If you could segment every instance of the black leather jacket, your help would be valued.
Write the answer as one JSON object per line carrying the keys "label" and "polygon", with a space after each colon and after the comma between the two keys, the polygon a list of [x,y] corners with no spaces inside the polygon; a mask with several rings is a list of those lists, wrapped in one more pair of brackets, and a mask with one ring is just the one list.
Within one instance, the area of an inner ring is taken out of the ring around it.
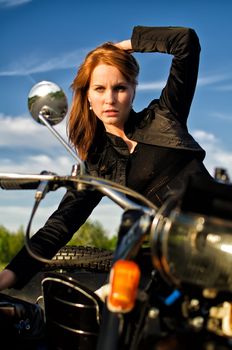
{"label": "black leather jacket", "polygon": [[[173,55],[169,77],[159,99],[152,101],[148,107],[138,113],[132,111],[125,127],[125,132],[129,138],[138,142],[192,151],[200,159],[204,158],[205,152],[192,137],[188,132],[186,123],[195,89],[198,71],[200,47],[198,38],[194,30],[186,28],[168,27],[144,27],[138,26],[133,29],[132,40],[132,47],[135,52],[159,52]],[[44,227],[33,236],[34,250],[46,257],[51,258],[63,246],[67,243],[75,232],[87,219],[103,196],[96,191],[82,191],[78,192],[73,190],[67,192],[58,208],[50,217]],[[97,151],[88,158],[86,165],[91,175],[113,180],[124,185],[126,181],[126,163],[122,160],[115,160],[112,153],[114,149],[106,136],[105,145],[102,151]],[[30,257],[24,247],[7,267],[15,272],[18,277],[18,283],[15,287],[20,289],[43,265]],[[117,137],[115,137],[115,148],[119,147],[117,143]]]}
{"label": "black leather jacket", "polygon": [[[195,152],[197,157],[203,159],[205,155],[204,151],[188,132],[187,125],[187,120],[197,80],[199,60],[200,46],[198,38],[194,30],[187,28],[165,27],[144,27],[138,26],[134,28],[132,36],[132,47],[135,52],[158,52],[172,54],[173,56],[170,72],[166,85],[162,91],[160,98],[152,101],[147,108],[138,113],[132,110],[125,128],[126,135],[131,139],[135,141],[147,144],[187,150]],[[125,177],[126,173],[123,162],[115,164],[115,159],[108,139],[106,138],[103,150],[90,156],[87,162],[87,167],[91,175],[110,179],[125,185],[126,181]],[[117,149],[117,140],[114,145]]]}

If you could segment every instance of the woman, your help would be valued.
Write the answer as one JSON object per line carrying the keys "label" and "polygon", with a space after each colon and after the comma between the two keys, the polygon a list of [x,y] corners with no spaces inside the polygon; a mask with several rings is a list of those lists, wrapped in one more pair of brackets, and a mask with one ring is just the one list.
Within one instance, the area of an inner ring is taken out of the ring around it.
{"label": "woman", "polygon": [[[210,177],[202,162],[205,155],[204,151],[188,132],[186,123],[196,84],[198,71],[200,47],[198,38],[194,30],[188,28],[166,27],[148,27],[138,26],[133,29],[132,38],[116,44],[107,43],[90,52],[81,66],[72,85],[74,94],[68,127],[70,140],[86,163],[87,170],[92,175],[112,180],[129,187],[141,193],[158,206],[162,204],[169,191],[179,189],[189,175]],[[103,196],[95,191],[80,191],[68,190],[58,208],[51,216],[45,225],[33,236],[32,241],[36,252],[47,258],[54,256],[59,249],[67,243],[79,227],[84,223]],[[145,109],[138,113],[133,110],[132,105],[135,95],[139,67],[131,52],[158,52],[174,55],[166,85],[162,91],[160,98],[151,102]],[[11,287],[22,288],[43,265],[30,257],[24,247],[0,274],[0,290]]]}

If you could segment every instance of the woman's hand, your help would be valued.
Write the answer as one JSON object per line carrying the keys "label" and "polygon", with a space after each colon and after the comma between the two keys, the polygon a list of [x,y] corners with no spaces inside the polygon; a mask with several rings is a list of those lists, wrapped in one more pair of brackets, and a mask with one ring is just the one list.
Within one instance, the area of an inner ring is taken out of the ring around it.
{"label": "woman's hand", "polygon": [[6,269],[0,272],[0,291],[6,289],[10,288],[16,283],[17,279],[15,273],[13,271]]}
{"label": "woman's hand", "polygon": [[128,40],[124,40],[120,42],[113,44],[117,47],[130,53],[134,52],[133,51],[131,41],[129,38]]}

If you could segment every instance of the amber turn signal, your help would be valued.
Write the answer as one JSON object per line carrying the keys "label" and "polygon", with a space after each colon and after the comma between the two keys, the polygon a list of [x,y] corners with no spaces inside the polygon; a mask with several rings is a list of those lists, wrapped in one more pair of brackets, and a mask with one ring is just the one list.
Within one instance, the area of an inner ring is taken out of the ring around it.
{"label": "amber turn signal", "polygon": [[125,313],[130,311],[133,309],[135,302],[141,273],[139,268],[137,264],[133,261],[122,260],[118,260],[114,265],[111,271],[110,280],[110,289],[107,301],[108,308],[114,312],[120,312]]}

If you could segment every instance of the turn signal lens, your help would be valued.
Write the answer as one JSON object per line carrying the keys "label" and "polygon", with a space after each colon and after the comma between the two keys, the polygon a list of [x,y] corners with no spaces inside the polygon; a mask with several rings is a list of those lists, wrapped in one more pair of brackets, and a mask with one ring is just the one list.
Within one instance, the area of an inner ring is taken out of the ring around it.
{"label": "turn signal lens", "polygon": [[141,273],[139,268],[137,264],[132,261],[122,260],[118,260],[114,265],[111,271],[110,280],[110,288],[109,295],[107,300],[107,304],[109,309],[114,312],[120,312],[125,313],[131,311],[133,308],[135,303],[137,292],[139,282]]}

